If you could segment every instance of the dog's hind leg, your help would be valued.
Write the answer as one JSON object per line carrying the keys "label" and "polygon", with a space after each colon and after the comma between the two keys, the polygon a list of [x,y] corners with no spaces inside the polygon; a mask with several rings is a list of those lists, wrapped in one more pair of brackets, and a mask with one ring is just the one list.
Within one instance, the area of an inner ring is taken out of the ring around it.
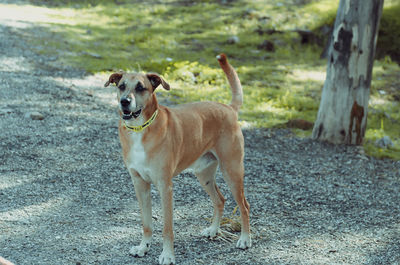
{"label": "dog's hind leg", "polygon": [[250,229],[249,220],[249,212],[250,208],[249,204],[246,199],[244,194],[243,183],[243,169],[242,171],[243,166],[241,166],[237,163],[224,163],[224,165],[220,165],[221,170],[228,185],[236,202],[239,207],[241,218],[241,235],[238,241],[236,246],[237,248],[246,249],[251,247]]}
{"label": "dog's hind leg", "polygon": [[135,171],[130,171],[131,175],[134,185],[136,196],[140,207],[143,227],[143,234],[142,239],[140,245],[131,247],[130,254],[136,257],[143,257],[149,250],[152,238],[152,209],[151,200],[150,183],[145,182]]}
{"label": "dog's hind leg", "polygon": [[202,235],[211,238],[213,238],[217,236],[223,212],[225,200],[216,183],[215,178],[216,170],[218,165],[218,161],[213,154],[207,153],[200,158],[195,164],[195,174],[204,189],[210,197],[213,204],[214,210],[212,222],[211,226],[210,226],[202,231]]}
{"label": "dog's hind leg", "polygon": [[218,155],[220,168],[223,174],[225,180],[228,185],[239,208],[241,217],[241,235],[236,246],[237,248],[246,249],[251,247],[249,216],[250,206],[245,197],[244,192],[244,177],[243,154],[243,137],[239,137],[233,142],[221,142],[219,147],[217,147],[216,154]]}

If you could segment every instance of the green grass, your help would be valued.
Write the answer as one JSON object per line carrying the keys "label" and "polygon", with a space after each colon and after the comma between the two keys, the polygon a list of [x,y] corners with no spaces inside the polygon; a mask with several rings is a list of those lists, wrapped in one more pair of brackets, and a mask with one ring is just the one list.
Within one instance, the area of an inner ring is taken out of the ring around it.
{"label": "green grass", "polygon": [[[385,158],[392,158],[400,161],[400,140],[399,136],[400,128],[400,114],[399,110],[400,104],[400,75],[399,66],[386,57],[386,60],[380,61],[375,64],[369,104],[368,125],[365,138],[366,140],[364,146],[367,153],[376,157]],[[381,149],[375,146],[375,141],[386,135],[388,136],[393,140],[395,145],[393,148],[385,149]]]}
{"label": "green grass", "polygon": [[[120,69],[128,71],[154,71],[162,74],[171,85],[172,91],[161,95],[177,103],[205,100],[212,100],[228,103],[231,97],[228,83],[215,58],[218,53],[225,52],[237,70],[244,88],[244,104],[240,114],[241,121],[245,126],[264,127],[280,126],[291,119],[303,119],[314,122],[318,110],[321,90],[325,77],[326,61],[318,58],[323,48],[316,45],[301,45],[296,29],[313,29],[333,21],[339,1],[324,0],[320,1],[303,0],[235,1],[223,5],[217,1],[162,1],[154,2],[110,1],[91,0],[83,1],[42,1],[34,0],[34,4],[51,5],[52,12],[51,21],[42,22],[49,34],[47,39],[30,38],[37,51],[49,55],[57,55],[63,63],[84,69],[89,72],[108,74],[112,71]],[[398,99],[399,91],[399,67],[387,58],[376,63],[371,91],[371,100],[365,146],[368,153],[381,157],[400,158]],[[380,150],[374,146],[375,139],[387,134],[396,142],[393,150]],[[271,52],[257,47],[265,40],[274,42],[275,51]],[[230,44],[227,40],[234,35],[240,39],[238,43]],[[271,28],[282,33],[266,34]],[[394,5],[388,0],[390,8]],[[307,136],[310,132],[300,133]]]}

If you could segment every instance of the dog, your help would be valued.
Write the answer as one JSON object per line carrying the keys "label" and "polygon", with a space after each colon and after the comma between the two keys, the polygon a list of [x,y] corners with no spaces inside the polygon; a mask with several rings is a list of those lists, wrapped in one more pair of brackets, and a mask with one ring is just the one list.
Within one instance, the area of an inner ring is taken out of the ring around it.
{"label": "dog", "polygon": [[14,265],[14,263],[13,263],[8,260],[7,260],[4,258],[0,256],[0,265]]}
{"label": "dog", "polygon": [[159,191],[162,204],[163,222],[163,249],[159,259],[159,264],[175,264],[173,224],[173,197],[172,178],[187,168],[192,168],[201,185],[209,195],[213,203],[214,211],[211,225],[203,231],[202,235],[212,238],[217,236],[223,212],[225,199],[216,184],[215,179],[216,170],[219,166],[239,208],[241,217],[241,234],[236,247],[244,250],[251,246],[249,215],[249,204],[245,198],[243,185],[244,171],[243,161],[244,153],[244,140],[241,129],[238,123],[238,112],[243,100],[242,86],[235,70],[228,62],[226,55],[220,54],[217,58],[222,69],[226,75],[232,91],[232,99],[230,105],[214,102],[201,102],[182,104],[172,108],[159,105],[154,90],[161,85],[165,90],[170,90],[170,85],[159,75],[155,73],[132,73],[118,72],[111,74],[104,87],[114,83],[117,87],[117,97],[119,104],[119,136],[122,149],[123,160],[132,178],[136,195],[141,211],[141,216],[143,227],[143,236],[139,245],[131,248],[130,254],[136,257],[143,257],[149,250],[152,237],[152,211],[150,185],[153,184]]}

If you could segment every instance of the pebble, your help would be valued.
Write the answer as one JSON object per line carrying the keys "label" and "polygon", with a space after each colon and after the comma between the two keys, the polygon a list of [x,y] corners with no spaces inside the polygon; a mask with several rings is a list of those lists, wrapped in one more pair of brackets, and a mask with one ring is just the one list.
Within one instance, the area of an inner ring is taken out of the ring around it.
{"label": "pebble", "polygon": [[275,46],[273,42],[268,40],[264,40],[259,46],[258,44],[258,49],[267,51],[274,52],[275,50]]}
{"label": "pebble", "polygon": [[42,120],[44,119],[44,115],[39,112],[29,112],[25,114],[25,118],[29,118],[33,120]]}
{"label": "pebble", "polygon": [[240,40],[238,36],[234,35],[234,36],[229,37],[227,41],[228,44],[235,44],[239,43]]}
{"label": "pebble", "polygon": [[9,108],[2,108],[4,109],[0,109],[0,115],[4,115],[9,114],[13,112],[13,110]]}
{"label": "pebble", "polygon": [[87,52],[86,51],[82,52],[83,55],[87,55],[97,59],[102,59],[103,57],[99,54],[91,52]]}
{"label": "pebble", "polygon": [[389,136],[385,136],[381,138],[377,140],[376,140],[375,144],[379,147],[383,148],[394,147],[394,143],[393,142]]}

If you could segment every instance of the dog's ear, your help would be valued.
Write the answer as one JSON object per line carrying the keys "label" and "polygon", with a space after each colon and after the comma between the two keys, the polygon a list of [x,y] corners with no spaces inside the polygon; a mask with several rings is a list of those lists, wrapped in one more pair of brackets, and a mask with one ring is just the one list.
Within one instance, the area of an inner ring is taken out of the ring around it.
{"label": "dog's ear", "polygon": [[165,90],[170,90],[170,87],[168,83],[161,77],[157,74],[153,73],[149,73],[146,75],[150,82],[153,87],[153,91],[161,84]]}
{"label": "dog's ear", "polygon": [[118,85],[119,82],[123,75],[123,73],[112,73],[114,74],[110,75],[109,80],[103,85],[106,87],[110,85],[110,83],[115,83],[113,84]]}

